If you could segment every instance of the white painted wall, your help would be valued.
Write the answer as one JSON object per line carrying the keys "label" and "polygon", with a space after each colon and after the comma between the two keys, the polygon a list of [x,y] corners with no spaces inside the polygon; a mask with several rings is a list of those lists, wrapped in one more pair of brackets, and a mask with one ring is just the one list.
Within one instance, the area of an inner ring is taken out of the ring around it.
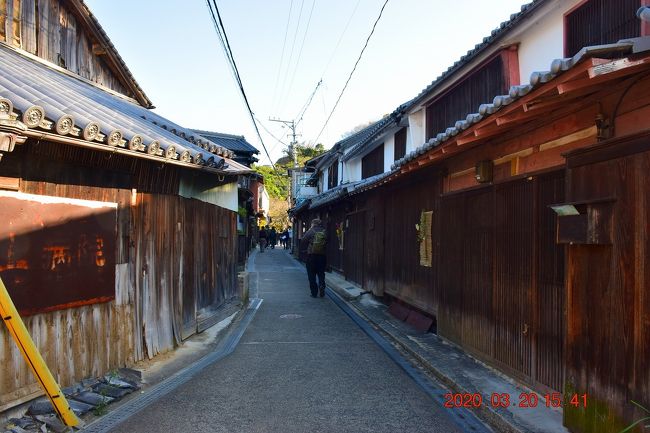
{"label": "white painted wall", "polygon": [[205,181],[201,181],[197,178],[185,176],[180,178],[179,195],[188,198],[193,198],[237,212],[238,210],[238,186],[236,181],[216,187],[209,182]]}
{"label": "white painted wall", "polygon": [[564,57],[564,15],[582,0],[557,0],[549,3],[536,12],[534,17],[525,22],[508,36],[504,45],[519,43],[518,55],[519,59],[520,80],[522,84],[528,83],[531,74],[536,71],[544,71],[549,70],[551,62],[555,59]]}
{"label": "white painted wall", "polygon": [[345,169],[344,178],[344,182],[352,182],[361,180],[362,167],[361,162],[361,158],[357,157],[350,160],[346,161],[344,171]]}
{"label": "white painted wall", "polygon": [[394,161],[394,133],[392,133],[387,135],[384,140],[384,167],[383,172],[391,171],[389,170]]}
{"label": "white painted wall", "polygon": [[407,130],[407,136],[406,155],[410,152],[421,145],[425,143],[425,110],[423,108],[408,115],[409,126]]}

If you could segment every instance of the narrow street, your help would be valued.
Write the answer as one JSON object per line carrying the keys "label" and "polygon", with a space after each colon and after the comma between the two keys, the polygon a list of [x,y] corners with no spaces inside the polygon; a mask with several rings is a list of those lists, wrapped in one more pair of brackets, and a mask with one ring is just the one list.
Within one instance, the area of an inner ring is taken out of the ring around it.
{"label": "narrow street", "polygon": [[456,432],[460,431],[441,409],[342,311],[328,298],[310,298],[304,269],[283,249],[269,250],[262,254],[256,253],[251,258],[251,285],[263,302],[233,353],[204,370],[191,380],[114,428],[114,432],[341,432]]}

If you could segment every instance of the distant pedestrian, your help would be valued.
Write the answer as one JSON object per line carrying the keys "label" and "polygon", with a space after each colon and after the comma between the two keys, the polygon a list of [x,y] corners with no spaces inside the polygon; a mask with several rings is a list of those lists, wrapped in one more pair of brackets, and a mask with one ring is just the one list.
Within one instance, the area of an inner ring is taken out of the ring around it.
{"label": "distant pedestrian", "polygon": [[281,238],[284,249],[288,249],[289,247],[289,234],[288,229],[285,229],[282,233]]}
{"label": "distant pedestrian", "polygon": [[271,248],[271,249],[275,249],[275,247],[277,243],[277,232],[275,228],[276,227],[272,227],[269,233],[269,240]]}
{"label": "distant pedestrian", "polygon": [[287,240],[288,244],[288,248],[292,250],[293,253],[293,249],[292,238],[293,231],[291,227],[290,226],[287,230],[288,237]]}
{"label": "distant pedestrian", "polygon": [[307,250],[307,271],[311,294],[312,298],[318,296],[324,297],[325,291],[326,248],[327,238],[321,219],[314,219],[311,224],[311,228],[307,231],[301,240],[301,250]]}
{"label": "distant pedestrian", "polygon": [[260,251],[261,252],[263,253],[267,245],[267,239],[268,235],[266,230],[263,226],[259,231],[258,237],[259,241]]}

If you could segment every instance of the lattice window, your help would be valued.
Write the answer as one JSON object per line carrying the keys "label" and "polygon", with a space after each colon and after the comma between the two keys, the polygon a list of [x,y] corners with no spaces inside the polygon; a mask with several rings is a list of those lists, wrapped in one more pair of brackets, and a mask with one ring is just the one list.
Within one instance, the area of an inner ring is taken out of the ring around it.
{"label": "lattice window", "polygon": [[589,0],[565,16],[565,27],[566,37],[565,56],[573,56],[583,47],[617,42],[622,39],[640,36],[641,30],[641,22],[636,16],[636,11],[641,5],[641,0]]}
{"label": "lattice window", "polygon": [[384,172],[384,148],[383,144],[382,144],[362,158],[362,179],[365,179]]}

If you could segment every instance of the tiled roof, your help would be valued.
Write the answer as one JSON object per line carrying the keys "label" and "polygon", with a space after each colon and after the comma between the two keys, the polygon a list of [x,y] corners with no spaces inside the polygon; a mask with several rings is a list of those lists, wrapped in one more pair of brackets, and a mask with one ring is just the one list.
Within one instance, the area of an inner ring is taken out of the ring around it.
{"label": "tiled roof", "polygon": [[533,0],[529,3],[521,6],[520,11],[511,15],[509,20],[503,22],[496,28],[492,31],[490,35],[483,38],[482,42],[476,44],[474,48],[470,50],[426,87],[414,98],[410,101],[404,104],[405,108],[409,109],[427,98],[433,90],[442,84],[453,74],[464,66],[468,64],[496,42],[499,39],[534,11],[549,0]]}
{"label": "tiled roof", "polygon": [[104,90],[73,75],[64,73],[46,63],[23,54],[7,46],[0,45],[0,127],[10,125],[21,130],[23,135],[63,141],[72,144],[119,152],[135,157],[159,160],[199,169],[218,172],[238,172],[249,171],[247,167],[231,160],[232,152],[115,93]]}
{"label": "tiled roof", "polygon": [[475,113],[468,114],[465,119],[460,119],[452,126],[441,132],[393,164],[391,169],[396,169],[441,144],[508,105],[526,95],[536,88],[550,81],[559,75],[569,70],[583,60],[598,55],[602,56],[623,55],[631,52],[634,45],[633,41],[620,41],[619,43],[587,47],[583,48],[574,57],[553,60],[548,71],[537,71],[532,73],[528,84],[517,85],[510,88],[508,94],[495,96],[492,102],[481,104]]}
{"label": "tiled roof", "polygon": [[251,144],[242,136],[228,134],[203,130],[193,129],[194,132],[221,146],[234,152],[241,152],[255,154],[260,154],[259,150]]}

